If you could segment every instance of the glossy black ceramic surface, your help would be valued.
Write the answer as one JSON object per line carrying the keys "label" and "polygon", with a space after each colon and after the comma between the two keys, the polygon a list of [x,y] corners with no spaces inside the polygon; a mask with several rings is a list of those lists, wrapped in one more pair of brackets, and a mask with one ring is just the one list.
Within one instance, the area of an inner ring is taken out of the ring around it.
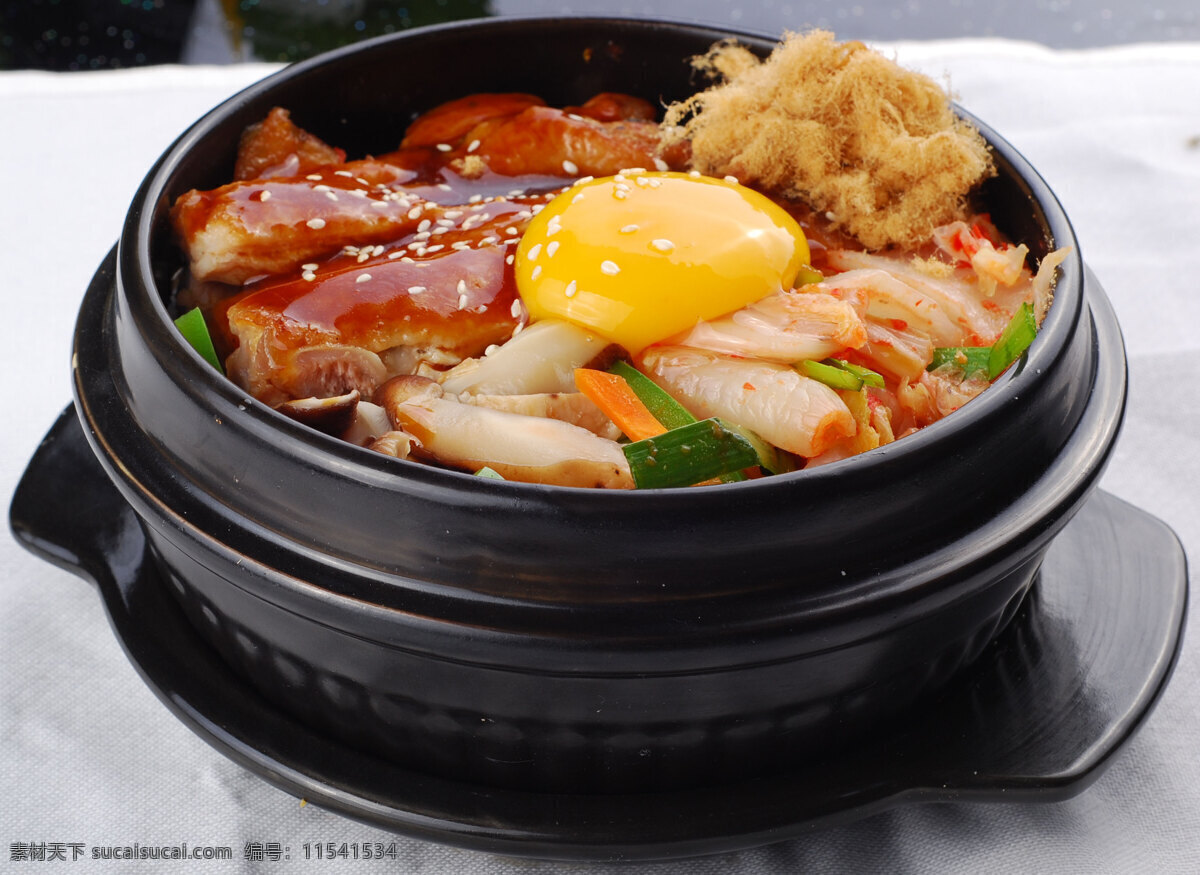
{"label": "glossy black ceramic surface", "polygon": [[1187,597],[1186,565],[1178,539],[1159,521],[1104,493],[1095,495],[1050,548],[1032,591],[1008,628],[985,651],[972,669],[926,708],[899,721],[886,735],[869,735],[842,753],[766,778],[680,792],[621,795],[524,793],[432,778],[332,740],[268,704],[199,637],[168,594],[136,517],[97,464],[73,411],[67,410],[47,436],[16,493],[10,519],[19,538],[28,548],[90,579],[97,587],[118,638],[148,684],[177,716],[217,749],[286,791],[335,811],[400,833],[512,855],[592,860],[665,858],[737,849],[778,841],[900,804],[936,800],[1051,801],[1073,796],[1091,784],[1145,718],[1170,676],[1181,640]]}
{"label": "glossy black ceramic surface", "polygon": [[[1115,442],[1124,408],[1125,366],[1119,330],[1102,291],[1083,266],[1068,218],[1031,166],[986,126],[1001,173],[982,194],[997,224],[1040,256],[1051,245],[1071,247],[1050,312],[1026,358],[963,410],[898,443],[812,471],[702,489],[614,492],[500,483],[382,457],[316,434],[250,399],[204,364],[173,332],[166,291],[180,257],[167,231],[166,208],[178,193],[228,180],[239,131],[278,103],[303,126],[354,154],[389,149],[413,114],[477,89],[537,91],[553,103],[579,102],[599,90],[627,90],[655,100],[682,97],[694,89],[688,60],[726,33],[651,22],[568,19],[488,22],[410,32],[292,67],[231,99],[184,134],[148,176],[130,211],[116,258],[101,268],[83,304],[76,333],[75,400],[97,458],[141,522],[160,574],[196,629],[261,696],[313,729],[401,766],[473,785],[587,793],[707,787],[810,764],[925,702],[983,654],[1020,607],[1046,549],[1091,492]],[[425,74],[447,56],[475,59],[433,79]]]}

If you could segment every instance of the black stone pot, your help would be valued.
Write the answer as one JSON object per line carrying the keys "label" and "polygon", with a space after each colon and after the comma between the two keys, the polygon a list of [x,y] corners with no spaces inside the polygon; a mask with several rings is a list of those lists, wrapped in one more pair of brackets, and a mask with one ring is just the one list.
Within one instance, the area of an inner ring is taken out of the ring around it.
{"label": "black stone pot", "polygon": [[76,405],[98,459],[139,517],[162,572],[196,628],[262,695],[316,729],[407,767],[476,784],[591,793],[710,785],[802,762],[920,706],[967,668],[1011,618],[1032,584],[1049,543],[1086,499],[1111,452],[1123,413],[1126,379],[1121,337],[1101,289],[1083,266],[1071,226],[1047,185],[1013,148],[981,124],[1001,171],[982,195],[999,227],[1041,256],[1052,246],[1070,246],[1053,306],[1026,359],[960,412],[894,444],[812,471],[703,489],[607,492],[496,482],[383,457],[312,432],[254,401],[203,363],[174,333],[164,299],[180,260],[166,222],[168,206],[183,190],[217,186],[230,178],[239,132],[276,104],[290,108],[297,123],[355,155],[391,149],[414,114],[468,92],[524,90],[564,105],[608,89],[673,100],[695,90],[687,60],[727,34],[702,28],[640,21],[558,19],[484,21],[406,32],[292,66],[224,103],[186,132],[151,171],[136,198],[121,236],[115,278],[98,277],[83,305],[75,340]]}

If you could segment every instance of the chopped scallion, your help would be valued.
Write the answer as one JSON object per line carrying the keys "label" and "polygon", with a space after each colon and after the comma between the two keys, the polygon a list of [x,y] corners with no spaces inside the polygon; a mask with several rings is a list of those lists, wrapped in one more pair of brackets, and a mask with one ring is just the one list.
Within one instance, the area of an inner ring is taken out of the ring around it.
{"label": "chopped scallion", "polygon": [[627,444],[623,448],[637,488],[664,488],[688,486],[758,464],[758,454],[747,439],[715,417],[674,428],[655,437]]}
{"label": "chopped scallion", "polygon": [[988,364],[989,379],[995,379],[1027,350],[1036,335],[1038,328],[1036,319],[1031,304],[1024,302],[991,348]]}
{"label": "chopped scallion", "polygon": [[502,480],[506,480],[503,476],[489,466],[484,466],[475,472],[475,476],[487,479]]}
{"label": "chopped scallion", "polygon": [[609,368],[609,372],[621,376],[655,418],[667,429],[671,429],[697,422],[696,418],[665,391],[644,374],[624,361],[619,361]]}
{"label": "chopped scallion", "polygon": [[778,474],[787,473],[798,469],[797,461],[791,454],[779,449],[762,438],[754,432],[737,424],[721,420],[723,426],[745,438],[754,448],[758,459],[758,465],[768,474]]}
{"label": "chopped scallion", "polygon": [[805,360],[795,365],[800,373],[835,389],[856,391],[862,388],[864,382],[861,377],[835,364],[810,360]]}
{"label": "chopped scallion", "polygon": [[942,347],[933,349],[933,359],[926,369],[930,371],[949,365],[962,370],[964,379],[980,372],[987,374],[992,347]]}
{"label": "chopped scallion", "polygon": [[216,352],[212,339],[202,313],[198,307],[183,314],[175,320],[175,325],[187,342],[210,364],[220,373],[224,373]]}
{"label": "chopped scallion", "polygon": [[864,366],[858,365],[839,359],[826,359],[825,364],[833,364],[859,377],[863,385],[878,388],[885,388],[885,383],[883,376],[877,372]]}

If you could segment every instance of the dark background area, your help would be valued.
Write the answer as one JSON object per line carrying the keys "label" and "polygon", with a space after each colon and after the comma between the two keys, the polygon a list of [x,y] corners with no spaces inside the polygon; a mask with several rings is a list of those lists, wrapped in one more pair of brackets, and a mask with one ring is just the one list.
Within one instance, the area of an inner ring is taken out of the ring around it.
{"label": "dark background area", "polygon": [[1137,42],[1200,41],[1200,2],[1189,0],[916,0],[707,0],[627,3],[622,0],[570,3],[559,0],[0,0],[0,68],[64,70],[109,69],[159,63],[232,63],[242,61],[292,61],[363,38],[432,23],[485,16],[602,14],[687,20],[771,34],[819,27],[833,30],[840,38],[874,40],[1003,37],[1039,42],[1054,48],[1079,48]]}

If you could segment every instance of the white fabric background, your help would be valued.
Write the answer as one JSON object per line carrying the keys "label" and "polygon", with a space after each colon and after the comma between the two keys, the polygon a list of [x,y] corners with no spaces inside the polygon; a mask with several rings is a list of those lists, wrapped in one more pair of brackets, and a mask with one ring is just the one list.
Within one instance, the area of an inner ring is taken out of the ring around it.
{"label": "white fabric background", "polygon": [[[900,61],[949,80],[961,103],[1013,142],[1043,174],[1073,219],[1084,253],[1116,305],[1130,355],[1131,395],[1125,431],[1102,487],[1167,521],[1194,555],[1200,555],[1200,392],[1196,378],[1200,330],[1200,43],[1065,52],[998,40],[888,44]],[[9,858],[11,842],[228,845],[236,851],[233,863],[134,864],[137,871],[380,871],[363,861],[247,863],[240,858],[246,841],[301,843],[387,841],[393,838],[292,798],[218,755],[168,713],[127,663],[93,591],[86,584],[30,556],[7,535],[0,539],[0,868],[27,871]],[[169,68],[93,74],[0,73],[0,235],[5,423],[0,432],[0,494],[8,498],[43,433],[69,399],[69,344],[78,303],[95,267],[116,239],[128,201],[152,162],[197,115],[271,68],[245,66],[226,68]],[[1200,872],[1200,644],[1192,635],[1158,710],[1104,776],[1077,799],[1055,804],[941,804],[906,807],[787,843],[733,855],[644,867],[660,873],[885,871],[890,872]],[[561,864],[529,863],[403,839],[393,871],[516,873],[560,871]],[[81,862],[56,866],[92,871],[130,871],[130,864]],[[643,867],[571,866],[577,872],[638,872]]]}

